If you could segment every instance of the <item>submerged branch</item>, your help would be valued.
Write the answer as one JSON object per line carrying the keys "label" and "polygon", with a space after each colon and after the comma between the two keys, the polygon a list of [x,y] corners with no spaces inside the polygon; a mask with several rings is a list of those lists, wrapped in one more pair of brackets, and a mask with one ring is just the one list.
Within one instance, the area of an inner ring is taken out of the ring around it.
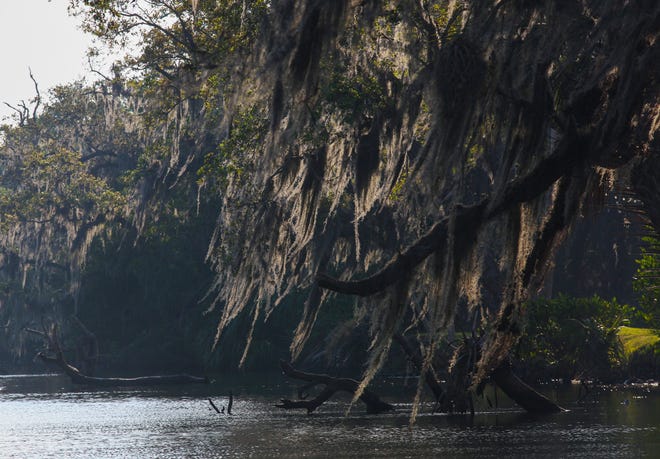
{"label": "submerged branch", "polygon": [[68,375],[73,383],[76,384],[103,387],[124,387],[185,384],[196,383],[209,383],[208,378],[192,376],[187,374],[146,376],[130,378],[96,377],[87,376],[61,358],[50,356],[39,352],[38,356],[42,361],[56,365]]}
{"label": "submerged branch", "polygon": [[[307,373],[296,369],[288,362],[281,361],[280,365],[284,374],[292,378],[301,380],[310,383],[304,387],[308,388],[312,385],[325,385],[325,387],[318,396],[309,400],[304,399],[300,400],[294,400],[282,399],[280,404],[275,406],[284,409],[307,409],[308,414],[312,412],[336,393],[334,392],[343,391],[353,394],[357,392],[360,385],[359,381],[348,378],[341,378],[320,374]],[[395,410],[392,405],[383,401],[374,393],[365,389],[359,399],[367,406],[367,413],[372,414],[377,414]],[[300,396],[303,391],[299,391]]]}
{"label": "submerged branch", "polygon": [[71,381],[75,384],[103,387],[124,387],[178,384],[201,383],[209,383],[209,379],[205,377],[198,377],[185,374],[148,376],[129,378],[116,378],[94,377],[83,374],[79,369],[68,363],[63,354],[59,341],[57,330],[57,326],[53,325],[48,331],[40,331],[32,329],[26,329],[27,332],[41,336],[46,340],[48,348],[47,352],[41,351],[36,355],[44,362],[55,365],[71,378]]}

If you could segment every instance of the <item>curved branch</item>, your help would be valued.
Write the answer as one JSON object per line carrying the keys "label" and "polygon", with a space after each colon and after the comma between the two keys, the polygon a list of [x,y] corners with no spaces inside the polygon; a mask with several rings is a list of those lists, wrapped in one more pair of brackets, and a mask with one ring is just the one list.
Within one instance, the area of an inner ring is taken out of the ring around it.
{"label": "curved branch", "polygon": [[316,276],[319,287],[335,291],[341,293],[362,296],[368,296],[382,291],[394,284],[401,278],[401,273],[413,269],[433,252],[443,248],[447,241],[449,217],[448,216],[434,225],[429,231],[406,250],[394,256],[383,268],[373,275],[362,280],[342,281],[321,273]]}
{"label": "curved branch", "polygon": [[517,205],[532,200],[547,190],[559,179],[572,171],[577,164],[586,158],[588,149],[576,134],[569,132],[554,154],[544,159],[530,172],[523,177],[510,183],[499,196],[491,196],[472,206],[457,206],[452,216],[446,216],[437,222],[421,237],[405,250],[397,254],[382,268],[374,274],[366,278],[357,280],[340,280],[322,273],[317,274],[316,279],[320,287],[340,293],[361,296],[369,296],[383,291],[390,286],[398,282],[402,273],[407,273],[414,269],[433,253],[443,250],[447,243],[451,218],[456,219],[456,226],[461,232],[468,231],[474,234],[485,224]]}

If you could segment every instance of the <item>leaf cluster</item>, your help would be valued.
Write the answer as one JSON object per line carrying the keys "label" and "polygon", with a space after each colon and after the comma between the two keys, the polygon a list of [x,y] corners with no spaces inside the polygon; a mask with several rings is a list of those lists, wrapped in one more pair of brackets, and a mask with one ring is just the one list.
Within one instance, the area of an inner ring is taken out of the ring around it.
{"label": "leaf cluster", "polygon": [[633,279],[633,288],[638,295],[639,313],[643,321],[655,328],[660,328],[660,239],[653,236],[645,236],[643,240],[644,245],[642,245],[640,258],[636,260],[637,266],[637,271]]}
{"label": "leaf cluster", "polygon": [[612,368],[619,366],[623,360],[622,348],[617,335],[619,327],[630,322],[635,316],[636,310],[628,305],[618,303],[616,299],[608,300],[595,296],[588,298],[577,298],[562,295],[553,299],[539,298],[527,304],[527,325],[517,355],[530,366],[538,365],[544,367],[538,371],[543,374],[552,374],[556,377],[568,379],[581,376],[598,377],[611,374]]}
{"label": "leaf cluster", "polygon": [[81,160],[81,154],[53,145],[49,145],[42,148],[25,151],[14,168],[4,170],[12,175],[2,177],[3,186],[1,214],[2,221],[30,222],[45,221],[60,216],[71,221],[83,220],[85,216],[116,212],[124,203],[124,199],[120,192],[110,189],[105,179],[95,176],[88,171],[86,166]]}
{"label": "leaf cluster", "polygon": [[[176,0],[71,0],[70,11],[82,18],[84,29],[97,37],[109,47],[117,47],[130,53],[126,62],[133,68],[141,72],[153,71],[170,81],[177,81],[181,69],[201,70],[219,67],[229,54],[244,52],[251,46],[269,3],[263,0],[240,1],[236,0],[200,0],[195,2]],[[138,48],[137,54],[129,52],[133,48]]]}
{"label": "leaf cluster", "polygon": [[253,166],[251,159],[256,151],[262,146],[267,131],[268,119],[259,107],[255,105],[241,111],[234,117],[229,135],[219,143],[217,150],[206,154],[203,165],[198,170],[198,183],[210,185],[216,192],[224,190],[230,179],[243,180],[245,174],[252,170]]}

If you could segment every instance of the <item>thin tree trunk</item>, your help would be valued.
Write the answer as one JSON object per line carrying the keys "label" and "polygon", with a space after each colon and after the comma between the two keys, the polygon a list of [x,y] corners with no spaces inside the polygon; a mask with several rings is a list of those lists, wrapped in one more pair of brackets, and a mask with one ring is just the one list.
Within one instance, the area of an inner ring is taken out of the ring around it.
{"label": "thin tree trunk", "polygon": [[[399,333],[398,333],[393,336],[393,338],[402,348],[410,360],[420,373],[422,372],[424,367],[422,358],[405,337]],[[441,386],[433,366],[431,364],[423,376],[427,385],[434,395],[437,402],[441,402],[445,397],[445,392]]]}

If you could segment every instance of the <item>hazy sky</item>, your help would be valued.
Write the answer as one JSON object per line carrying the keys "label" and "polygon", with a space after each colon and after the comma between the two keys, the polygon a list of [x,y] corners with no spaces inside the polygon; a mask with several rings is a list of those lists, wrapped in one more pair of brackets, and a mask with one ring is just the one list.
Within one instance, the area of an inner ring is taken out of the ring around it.
{"label": "hazy sky", "polygon": [[67,0],[0,0],[0,120],[12,112],[3,102],[15,105],[22,100],[31,99],[35,94],[33,84],[29,77],[28,67],[30,67],[39,85],[42,96],[46,96],[48,89],[58,84],[69,82],[86,75],[88,70],[86,51],[91,44],[91,39],[80,30],[76,19],[67,16]]}

